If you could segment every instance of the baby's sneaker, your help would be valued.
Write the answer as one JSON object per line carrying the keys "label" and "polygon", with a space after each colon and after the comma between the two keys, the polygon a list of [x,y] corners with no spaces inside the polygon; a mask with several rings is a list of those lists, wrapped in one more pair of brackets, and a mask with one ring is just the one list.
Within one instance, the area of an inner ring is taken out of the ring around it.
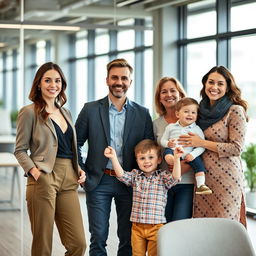
{"label": "baby's sneaker", "polygon": [[204,185],[199,186],[201,187],[197,187],[196,192],[196,194],[203,195],[212,194],[212,191],[208,186]]}

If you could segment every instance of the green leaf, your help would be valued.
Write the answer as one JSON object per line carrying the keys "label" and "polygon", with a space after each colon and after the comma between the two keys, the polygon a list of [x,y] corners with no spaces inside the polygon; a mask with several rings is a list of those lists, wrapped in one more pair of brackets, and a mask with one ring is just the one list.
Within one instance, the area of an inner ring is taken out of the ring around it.
{"label": "green leaf", "polygon": [[251,192],[256,190],[256,144],[254,144],[252,143],[247,146],[245,151],[243,152],[241,156],[244,161],[245,161],[247,168],[245,172],[245,177]]}

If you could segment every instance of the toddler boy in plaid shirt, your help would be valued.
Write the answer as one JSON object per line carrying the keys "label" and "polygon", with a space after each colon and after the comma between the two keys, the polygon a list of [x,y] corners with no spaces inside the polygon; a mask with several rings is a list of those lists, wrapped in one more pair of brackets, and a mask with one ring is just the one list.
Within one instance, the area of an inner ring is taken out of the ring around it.
{"label": "toddler boy in plaid shirt", "polygon": [[158,165],[161,161],[161,148],[154,140],[145,139],[136,145],[135,152],[136,160],[140,170],[134,169],[131,171],[124,171],[119,162],[115,151],[111,146],[107,147],[104,152],[104,155],[112,161],[113,168],[115,171],[117,179],[119,180],[128,186],[132,186],[133,190],[133,202],[131,215],[130,219],[132,223],[132,235],[131,239],[132,249],[132,255],[137,256],[146,255],[147,251],[149,256],[157,256],[157,232],[162,225],[166,223],[165,214],[165,208],[167,200],[167,191],[180,180],[181,176],[180,158],[184,152],[182,147],[175,148],[174,153],[174,163],[172,172],[159,170]]}

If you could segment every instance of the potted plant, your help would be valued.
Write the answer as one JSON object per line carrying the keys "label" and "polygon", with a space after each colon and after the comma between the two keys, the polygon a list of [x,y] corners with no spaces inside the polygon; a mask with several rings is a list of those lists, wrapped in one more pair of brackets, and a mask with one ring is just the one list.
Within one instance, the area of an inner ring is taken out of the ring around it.
{"label": "potted plant", "polygon": [[256,144],[252,143],[247,146],[245,151],[242,154],[242,159],[245,161],[247,169],[246,168],[245,175],[245,179],[246,179],[249,190],[248,194],[247,192],[246,195],[246,202],[248,207],[256,209]]}
{"label": "potted plant", "polygon": [[16,110],[12,110],[10,115],[11,117],[12,128],[16,128],[16,123],[18,115],[18,111]]}

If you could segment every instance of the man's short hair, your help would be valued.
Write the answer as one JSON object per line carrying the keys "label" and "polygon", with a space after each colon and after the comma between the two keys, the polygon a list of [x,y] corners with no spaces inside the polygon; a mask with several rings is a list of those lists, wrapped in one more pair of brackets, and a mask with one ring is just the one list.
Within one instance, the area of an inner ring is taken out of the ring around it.
{"label": "man's short hair", "polygon": [[107,76],[108,76],[111,69],[115,67],[127,67],[132,75],[133,71],[133,68],[131,66],[125,59],[121,58],[119,59],[115,59],[108,63],[107,66]]}
{"label": "man's short hair", "polygon": [[175,108],[176,111],[179,111],[182,107],[190,105],[196,105],[198,110],[199,106],[198,102],[194,99],[189,97],[185,97],[181,99],[176,103]]}
{"label": "man's short hair", "polygon": [[138,153],[145,153],[152,150],[156,150],[158,157],[161,157],[161,148],[157,143],[156,141],[149,139],[145,139],[141,141],[135,146],[134,153],[135,151],[135,155],[137,158]]}

